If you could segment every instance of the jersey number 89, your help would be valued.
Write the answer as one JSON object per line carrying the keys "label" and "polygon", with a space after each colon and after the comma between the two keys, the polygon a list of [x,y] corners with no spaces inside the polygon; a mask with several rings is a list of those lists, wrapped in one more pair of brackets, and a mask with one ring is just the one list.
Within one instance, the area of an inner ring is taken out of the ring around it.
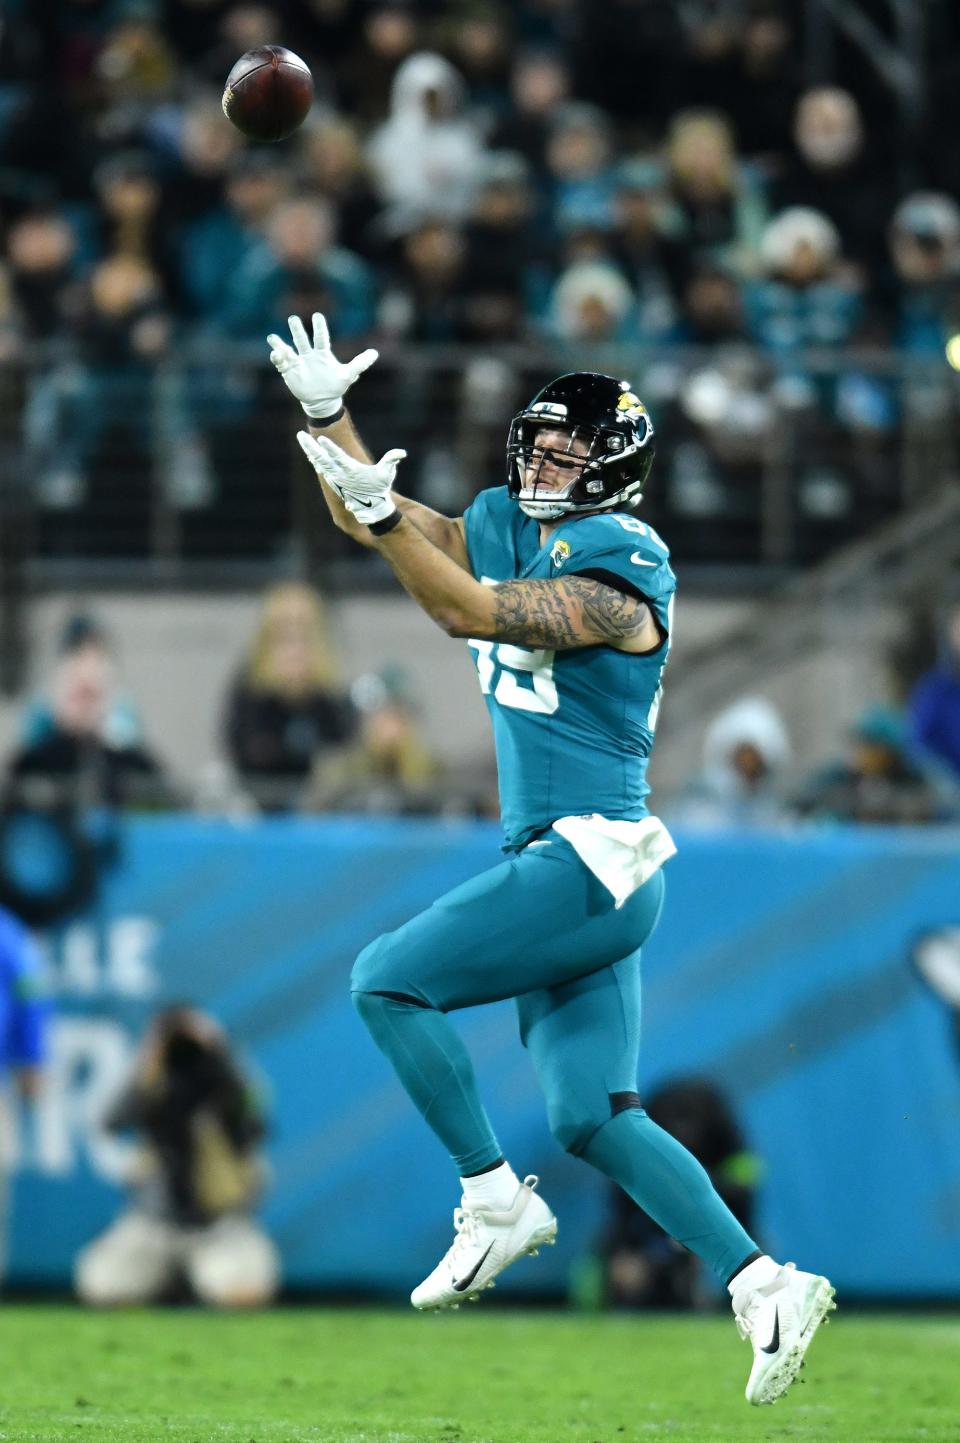
{"label": "jersey number 89", "polygon": [[[554,652],[549,650],[528,650],[511,644],[481,639],[469,639],[468,646],[475,651],[478,675],[482,692],[493,695],[498,704],[529,712],[550,715],[558,710],[559,700],[553,673]],[[529,687],[520,680],[521,675],[530,679]],[[498,668],[501,672],[494,686],[494,677]]]}

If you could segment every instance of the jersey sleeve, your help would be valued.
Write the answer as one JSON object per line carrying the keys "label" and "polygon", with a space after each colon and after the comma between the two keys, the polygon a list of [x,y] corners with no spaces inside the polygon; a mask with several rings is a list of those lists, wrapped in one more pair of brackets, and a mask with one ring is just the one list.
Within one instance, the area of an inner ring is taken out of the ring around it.
{"label": "jersey sleeve", "polygon": [[677,581],[670,565],[669,549],[654,529],[636,518],[615,514],[610,516],[584,518],[570,537],[573,546],[565,574],[586,576],[644,600],[650,608],[662,638],[669,638],[672,627],[672,604]]}

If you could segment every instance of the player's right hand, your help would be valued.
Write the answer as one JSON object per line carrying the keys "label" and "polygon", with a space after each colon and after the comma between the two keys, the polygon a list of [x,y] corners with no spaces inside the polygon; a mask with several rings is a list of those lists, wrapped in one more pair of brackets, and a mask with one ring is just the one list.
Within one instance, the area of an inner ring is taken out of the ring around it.
{"label": "player's right hand", "polygon": [[335,491],[347,509],[362,524],[368,525],[384,519],[396,509],[391,490],[399,463],[408,454],[402,449],[389,450],[377,463],[365,463],[349,455],[328,437],[313,437],[306,432],[298,432],[298,440],[307,458],[316,471]]}
{"label": "player's right hand", "polygon": [[332,353],[326,320],[319,311],[312,315],[313,341],[312,345],[301,320],[296,316],[288,317],[292,346],[275,334],[268,335],[270,358],[289,390],[300,403],[308,416],[318,421],[334,415],[342,407],[344,395],[354,383],[379,357],[375,349],[365,350],[348,363],[341,364]]}

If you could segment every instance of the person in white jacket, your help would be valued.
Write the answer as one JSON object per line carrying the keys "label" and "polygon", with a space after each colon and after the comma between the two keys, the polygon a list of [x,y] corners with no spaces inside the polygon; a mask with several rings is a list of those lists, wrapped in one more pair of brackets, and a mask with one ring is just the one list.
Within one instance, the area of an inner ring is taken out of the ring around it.
{"label": "person in white jacket", "polygon": [[393,82],[390,118],[373,133],[367,148],[367,157],[379,197],[389,206],[387,225],[397,235],[426,217],[460,221],[466,217],[482,175],[483,146],[478,129],[463,113],[464,84],[457,70],[440,55],[422,51],[409,57],[399,68]]}

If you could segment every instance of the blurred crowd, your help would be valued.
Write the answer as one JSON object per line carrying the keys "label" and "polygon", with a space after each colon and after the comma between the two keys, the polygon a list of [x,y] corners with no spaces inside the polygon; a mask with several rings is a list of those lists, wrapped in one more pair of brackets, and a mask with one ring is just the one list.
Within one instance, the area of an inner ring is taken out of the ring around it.
{"label": "blurred crowd", "polygon": [[[317,592],[301,582],[281,582],[266,593],[255,632],[220,705],[219,757],[195,784],[177,779],[153,749],[133,699],[124,690],[111,640],[97,620],[80,614],[67,622],[49,681],[21,708],[18,743],[3,765],[0,818],[22,809],[63,805],[109,812],[119,807],[188,807],[219,814],[318,812],[496,817],[498,808],[492,760],[482,757],[471,765],[449,766],[428,745],[411,684],[399,667],[360,675],[348,686],[338,660],[324,603]],[[702,768],[673,793],[655,788],[656,809],[671,823],[697,827],[773,828],[796,823],[921,824],[960,821],[960,601],[947,602],[926,637],[905,647],[906,661],[892,657],[887,697],[864,704],[837,745],[836,755],[807,775],[797,766],[790,724],[768,696],[741,697],[705,725]]]}
{"label": "blurred crowd", "polygon": [[[111,444],[127,463],[164,449],[179,504],[199,505],[243,454],[265,376],[217,367],[218,344],[263,360],[262,340],[291,314],[323,309],[345,349],[378,343],[387,379],[393,345],[536,343],[558,358],[600,345],[635,347],[646,363],[675,346],[712,347],[710,364],[681,379],[664,364],[644,375],[650,406],[673,443],[660,485],[698,523],[754,494],[788,409],[810,464],[801,507],[824,520],[875,505],[896,491],[896,445],[905,399],[900,375],[839,358],[851,347],[887,347],[902,359],[941,361],[959,320],[960,168],[950,142],[952,51],[960,26],[948,7],[930,7],[925,114],[907,127],[876,68],[850,45],[839,48],[840,83],[810,85],[802,69],[802,7],[778,0],[675,6],[660,0],[525,0],[521,3],[312,0],[65,0],[47,8],[13,0],[0,39],[0,359],[38,342],[54,366],[23,417],[28,451],[45,504],[70,506]],[[218,103],[225,74],[243,50],[278,41],[301,53],[315,74],[318,102],[300,133],[280,146],[250,145],[225,119]],[[472,383],[501,393],[497,427],[531,382],[484,371]],[[159,364],[181,358],[191,341],[188,377],[147,390]],[[427,424],[442,433],[451,401],[426,389]],[[944,365],[935,404],[952,406],[952,383]],[[419,404],[401,399],[396,408],[414,426]],[[843,450],[841,480],[826,462]]]}
{"label": "blurred crowd", "polygon": [[807,776],[797,775],[789,726],[772,701],[761,695],[739,698],[706,727],[702,770],[668,806],[667,815],[690,826],[768,828],[802,820],[877,825],[920,825],[960,821],[960,600],[945,601],[934,628],[923,637],[909,638],[904,657],[889,656],[890,696],[866,704],[851,721],[837,754]]}
{"label": "blurred crowd", "polygon": [[[334,333],[349,345],[372,333],[426,342],[511,340],[535,333],[558,340],[711,341],[749,337],[778,356],[870,336],[908,351],[941,354],[955,313],[960,231],[954,156],[917,133],[906,157],[890,102],[867,63],[851,67],[851,88],[805,85],[800,66],[800,9],[775,0],[689,8],[624,0],[602,10],[576,0],[531,0],[511,7],[481,0],[447,4],[392,0],[260,4],[220,0],[68,0],[52,7],[10,5],[0,55],[5,340],[66,340],[117,368],[156,357],[186,333],[259,343],[293,311],[326,310]],[[280,41],[300,52],[314,71],[319,99],[304,130],[282,147],[249,145],[223,118],[218,95],[233,60],[248,48]]]}
{"label": "blurred crowd", "polygon": [[21,708],[16,747],[3,761],[0,777],[0,818],[13,812],[67,807],[109,813],[121,807],[165,809],[187,806],[230,814],[328,811],[412,815],[442,812],[482,816],[497,814],[493,766],[450,776],[425,742],[408,679],[399,667],[361,675],[348,687],[335,652],[324,602],[316,591],[300,582],[282,582],[266,593],[257,627],[222,700],[218,742],[220,760],[207,769],[195,787],[178,780],[148,739],[149,728],[121,681],[120,662],[109,634],[95,618],[78,613],[63,629],[51,676]]}

